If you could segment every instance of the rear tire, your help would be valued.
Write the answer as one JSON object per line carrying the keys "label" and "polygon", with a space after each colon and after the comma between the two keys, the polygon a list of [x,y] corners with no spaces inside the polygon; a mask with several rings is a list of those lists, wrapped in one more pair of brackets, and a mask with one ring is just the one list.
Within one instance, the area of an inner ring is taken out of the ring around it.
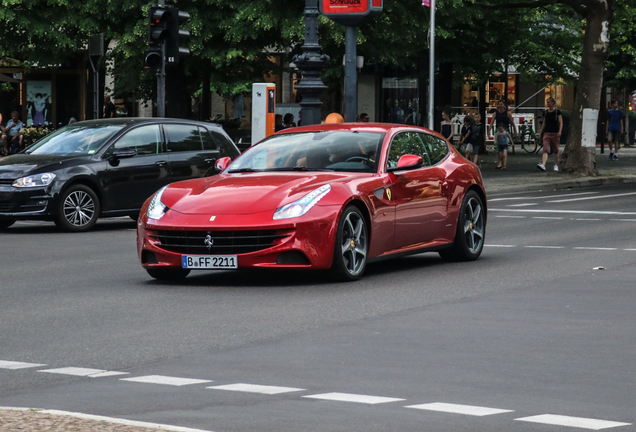
{"label": "rear tire", "polygon": [[3,230],[8,228],[13,225],[16,221],[17,220],[0,220],[0,230]]}
{"label": "rear tire", "polygon": [[537,142],[535,141],[530,133],[528,133],[523,136],[522,146],[526,152],[527,153],[531,154],[537,151]]}
{"label": "rear tire", "polygon": [[70,187],[61,194],[58,202],[55,223],[60,229],[71,232],[83,232],[92,229],[96,223],[100,213],[100,203],[94,191],[85,185],[78,184]]}
{"label": "rear tire", "polygon": [[176,281],[184,279],[190,273],[190,269],[172,268],[156,268],[154,269],[146,269],[147,273],[153,278],[158,280],[167,281]]}
{"label": "rear tire", "polygon": [[354,206],[347,206],[344,211],[339,222],[334,250],[333,264],[331,268],[334,276],[341,281],[353,281],[359,279],[362,275],[366,267],[367,258],[369,243],[368,229],[363,214]]}
{"label": "rear tire", "polygon": [[473,190],[467,192],[463,200],[458,219],[455,240],[451,248],[440,251],[439,254],[443,259],[453,261],[470,261],[478,259],[483,249],[485,239],[486,221],[483,202],[480,196]]}

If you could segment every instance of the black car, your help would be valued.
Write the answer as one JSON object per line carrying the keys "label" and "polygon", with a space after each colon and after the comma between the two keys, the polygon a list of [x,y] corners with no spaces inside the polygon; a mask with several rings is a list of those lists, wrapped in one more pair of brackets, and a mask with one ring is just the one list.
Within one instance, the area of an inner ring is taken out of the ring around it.
{"label": "black car", "polygon": [[18,154],[0,158],[0,229],[8,228],[17,220],[53,220],[60,228],[70,231],[85,231],[92,228],[99,217],[130,216],[136,219],[143,202],[161,187],[174,181],[216,174],[214,166],[216,159],[227,156],[233,158],[239,155],[238,149],[221,127],[212,123],[176,119],[154,118],[119,118],[78,122],[66,126],[43,138],[32,146]]}

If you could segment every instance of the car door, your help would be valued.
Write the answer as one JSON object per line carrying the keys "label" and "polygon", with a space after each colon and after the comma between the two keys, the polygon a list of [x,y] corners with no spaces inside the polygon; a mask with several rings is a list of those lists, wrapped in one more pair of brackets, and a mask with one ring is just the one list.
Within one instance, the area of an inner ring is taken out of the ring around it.
{"label": "car door", "polygon": [[204,177],[214,165],[219,156],[218,144],[213,139],[208,130],[195,124],[164,124],[163,127],[166,138],[167,149],[170,163],[170,171],[171,181],[178,181],[193,178]]}
{"label": "car door", "polygon": [[435,165],[441,160],[438,153],[441,149],[437,149],[436,157],[432,158],[426,143],[426,134],[413,131],[399,132],[393,137],[387,160],[387,169],[396,167],[400,157],[410,154],[422,157],[423,167],[400,170],[395,170],[390,173],[390,185],[387,192],[390,196],[390,201],[395,207],[395,225],[394,248],[402,248],[430,242],[437,239],[444,232],[443,228],[448,200],[444,192],[445,171]]}
{"label": "car door", "polygon": [[[159,124],[149,124],[136,127],[126,132],[105,152],[103,159],[107,160],[107,166],[102,175],[102,184],[104,192],[104,210],[118,210],[139,209],[145,200],[164,185],[169,183],[169,161],[165,152]],[[123,158],[113,157],[114,150],[123,150],[129,149],[134,151],[134,156]]]}

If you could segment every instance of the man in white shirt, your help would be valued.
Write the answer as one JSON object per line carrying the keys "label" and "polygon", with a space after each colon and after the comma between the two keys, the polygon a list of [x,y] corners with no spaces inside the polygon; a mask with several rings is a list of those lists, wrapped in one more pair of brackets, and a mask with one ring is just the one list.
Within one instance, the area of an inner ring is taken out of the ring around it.
{"label": "man in white shirt", "polygon": [[7,123],[5,128],[0,125],[2,132],[2,136],[1,138],[3,146],[3,154],[7,154],[19,151],[22,147],[23,136],[20,132],[24,127],[23,122],[19,120],[19,116],[17,111],[13,111],[11,114],[12,118]]}

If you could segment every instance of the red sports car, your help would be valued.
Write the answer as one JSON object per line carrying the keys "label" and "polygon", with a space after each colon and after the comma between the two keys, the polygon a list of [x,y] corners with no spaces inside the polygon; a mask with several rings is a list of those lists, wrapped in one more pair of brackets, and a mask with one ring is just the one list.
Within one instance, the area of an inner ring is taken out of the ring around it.
{"label": "red sports car", "polygon": [[482,252],[486,228],[486,196],[479,168],[465,159],[438,134],[419,127],[384,124],[354,123],[321,125],[292,128],[271,136],[249,149],[234,161],[224,157],[215,163],[220,174],[206,178],[176,182],[162,188],[146,201],[141,211],[137,233],[138,254],[142,265],[152,277],[159,279],[178,279],[187,276],[191,270],[262,268],[329,269],[341,280],[359,279],[368,263],[382,259],[436,250],[445,259],[476,260]]}

